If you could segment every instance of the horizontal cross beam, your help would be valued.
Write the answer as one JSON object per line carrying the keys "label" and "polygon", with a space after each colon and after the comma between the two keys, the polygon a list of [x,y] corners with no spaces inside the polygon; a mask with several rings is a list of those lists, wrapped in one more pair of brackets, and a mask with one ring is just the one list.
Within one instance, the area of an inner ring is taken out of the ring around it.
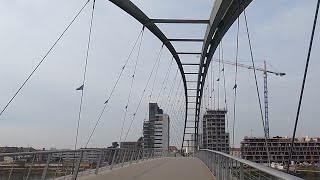
{"label": "horizontal cross beam", "polygon": [[184,63],[181,65],[192,65],[199,66],[201,64],[191,63]]}
{"label": "horizontal cross beam", "polygon": [[201,53],[195,52],[177,52],[177,54],[181,54],[194,55],[201,55]]}
{"label": "horizontal cross beam", "polygon": [[149,20],[153,23],[171,23],[178,24],[176,23],[183,24],[209,24],[209,20],[205,20],[189,19],[151,19]]}
{"label": "horizontal cross beam", "polygon": [[202,42],[205,40],[203,39],[167,39],[170,41],[186,42]]}

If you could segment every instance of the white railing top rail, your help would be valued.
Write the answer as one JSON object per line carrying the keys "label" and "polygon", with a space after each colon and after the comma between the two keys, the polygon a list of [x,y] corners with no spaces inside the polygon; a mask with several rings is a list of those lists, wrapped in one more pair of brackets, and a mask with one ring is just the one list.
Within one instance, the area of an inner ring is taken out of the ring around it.
{"label": "white railing top rail", "polygon": [[5,153],[0,153],[0,157],[5,157],[10,156],[8,157],[15,156],[33,155],[45,154],[62,153],[73,152],[71,153],[82,152],[95,151],[99,151],[104,150],[102,151],[111,150],[146,150],[148,149],[139,148],[135,149],[131,148],[85,148],[87,149],[70,150],[49,150],[41,151],[23,152]]}
{"label": "white railing top rail", "polygon": [[239,162],[251,167],[259,170],[263,172],[273,176],[281,179],[296,180],[303,180],[303,179],[286,173],[270,168],[247,160],[240,158],[236,156],[225,153],[218,151],[211,150],[207,149],[201,149],[198,151],[206,151],[217,154],[221,155],[230,159],[232,159]]}

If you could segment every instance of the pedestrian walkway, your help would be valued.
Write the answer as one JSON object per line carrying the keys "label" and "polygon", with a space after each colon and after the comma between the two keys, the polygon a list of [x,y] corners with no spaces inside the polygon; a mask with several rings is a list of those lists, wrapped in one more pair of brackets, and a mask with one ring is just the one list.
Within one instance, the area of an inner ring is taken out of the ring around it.
{"label": "pedestrian walkway", "polygon": [[97,175],[90,175],[77,178],[80,180],[215,180],[215,177],[211,173],[207,167],[198,158],[188,157],[169,157],[171,158],[153,159],[155,160],[146,161],[136,164],[129,165],[121,168],[121,167],[110,170],[102,171]]}

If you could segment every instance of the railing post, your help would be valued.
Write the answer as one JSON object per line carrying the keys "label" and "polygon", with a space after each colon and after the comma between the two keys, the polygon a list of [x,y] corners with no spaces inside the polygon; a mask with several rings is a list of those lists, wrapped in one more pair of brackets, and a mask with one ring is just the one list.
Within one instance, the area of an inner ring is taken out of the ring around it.
{"label": "railing post", "polygon": [[[112,153],[112,149],[106,149],[108,150],[108,154],[107,159],[108,157],[107,161],[107,165],[105,166],[110,166],[109,169],[111,166],[113,157]],[[107,167],[106,168],[107,170]]]}
{"label": "railing post", "polygon": [[135,152],[135,150],[133,148],[130,160],[130,163],[129,163],[131,166],[132,162]]}
{"label": "railing post", "polygon": [[127,150],[125,150],[122,161],[122,163],[121,167],[125,166],[124,165],[125,159],[127,154]]}
{"label": "railing post", "polygon": [[72,180],[76,180],[77,178],[78,172],[81,164],[83,153],[83,152],[82,150],[79,154],[79,155],[76,166],[75,167],[73,173]]}
{"label": "railing post", "polygon": [[[118,150],[114,149],[114,152],[111,165],[110,168],[110,170],[112,170],[114,165],[115,158],[117,151]],[[111,151],[112,153],[112,150]]]}
{"label": "railing post", "polygon": [[210,169],[211,173],[212,171],[213,166],[213,162],[212,153],[211,152],[207,152],[209,153],[209,160],[210,166],[207,167]]}
{"label": "railing post", "polygon": [[149,153],[150,149],[147,149],[147,154],[146,159],[147,161],[149,157]]}
{"label": "railing post", "polygon": [[220,153],[218,156],[218,176],[219,178],[217,179],[221,180],[222,178],[222,164],[221,160],[222,160]]}
{"label": "railing post", "polygon": [[215,166],[216,157],[215,153],[211,154],[213,155],[213,161],[212,159],[213,165],[212,173],[215,175],[216,172],[215,171],[216,167],[215,169],[216,165]]}
{"label": "railing post", "polygon": [[154,152],[154,158],[158,158],[159,151],[155,150],[153,150]]}
{"label": "railing post", "polygon": [[[60,153],[59,161],[58,162],[58,166],[56,168],[53,179],[57,177],[56,176],[58,172],[59,168],[62,158],[62,153]],[[63,167],[62,166],[62,168],[63,168]]]}
{"label": "railing post", "polygon": [[219,178],[218,175],[219,177],[219,171],[220,167],[219,160],[219,154],[216,154],[216,177]]}
{"label": "railing post", "polygon": [[244,170],[243,163],[240,163],[240,180],[244,180]]}
{"label": "railing post", "polygon": [[208,154],[205,150],[204,155],[204,162],[208,168]]}
{"label": "railing post", "polygon": [[144,157],[146,153],[145,154],[145,149],[143,149],[142,158],[142,163],[144,161]]}
{"label": "railing post", "polygon": [[225,157],[223,157],[223,163],[224,167],[223,165],[224,169],[224,179],[227,179],[228,175],[227,177],[227,158]]}
{"label": "railing post", "polygon": [[28,180],[31,172],[32,167],[34,164],[35,159],[36,155],[34,155],[33,158],[32,163],[30,165],[30,169],[29,167],[28,173],[26,179],[27,180]]}
{"label": "railing post", "polygon": [[41,180],[45,180],[49,166],[52,154],[49,154],[48,157],[45,167],[42,174]]}
{"label": "railing post", "polygon": [[150,158],[151,153],[151,149],[148,149],[148,155],[146,160],[149,160]]}
{"label": "railing post", "polygon": [[225,163],[226,167],[225,165],[226,171],[226,179],[230,179],[230,161],[228,157],[226,157],[225,160],[226,161]]}
{"label": "railing post", "polygon": [[14,165],[13,163],[8,177],[8,180],[10,180],[14,167]]}
{"label": "railing post", "polygon": [[102,159],[103,154],[103,150],[101,150],[99,158],[97,164],[95,171],[96,176],[97,175],[99,170]]}
{"label": "railing post", "polygon": [[65,173],[65,176],[67,176],[69,167],[69,163],[68,161]]}
{"label": "railing post", "polygon": [[[141,151],[143,152],[143,149],[142,150],[139,150],[137,151],[136,163],[138,163],[139,162],[139,156]],[[142,161],[143,161],[143,155],[142,155]],[[143,153],[142,153],[143,154]]]}

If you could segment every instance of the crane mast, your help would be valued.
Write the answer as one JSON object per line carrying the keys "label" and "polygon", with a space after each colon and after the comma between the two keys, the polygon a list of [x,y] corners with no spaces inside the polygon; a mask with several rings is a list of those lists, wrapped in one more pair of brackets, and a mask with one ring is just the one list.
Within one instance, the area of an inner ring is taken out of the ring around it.
{"label": "crane mast", "polygon": [[268,89],[267,78],[267,74],[266,61],[264,61],[264,73],[263,71],[264,77],[264,99],[265,115],[265,121],[264,125],[266,137],[268,138],[270,137],[269,134],[269,123],[268,106]]}

